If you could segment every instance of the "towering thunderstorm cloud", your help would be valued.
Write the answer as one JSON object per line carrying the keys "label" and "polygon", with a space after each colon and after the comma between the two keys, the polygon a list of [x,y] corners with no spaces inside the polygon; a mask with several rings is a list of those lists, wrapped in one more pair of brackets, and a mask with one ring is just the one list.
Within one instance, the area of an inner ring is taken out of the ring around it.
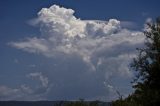
{"label": "towering thunderstorm cloud", "polygon": [[[133,73],[129,69],[129,64],[133,57],[135,56],[137,47],[143,46],[144,38],[143,33],[139,31],[133,31],[126,28],[122,28],[121,22],[115,19],[111,19],[107,21],[93,20],[83,20],[79,19],[74,16],[74,10],[61,7],[54,5],[49,8],[42,8],[38,14],[38,18],[31,23],[35,25],[40,26],[41,36],[37,37],[30,38],[17,42],[10,42],[9,44],[14,47],[30,53],[39,54],[55,60],[55,64],[57,61],[57,68],[50,70],[50,74],[45,74],[45,78],[43,75],[46,71],[38,72],[38,74],[32,73],[29,74],[30,77],[36,77],[36,80],[40,80],[42,83],[42,88],[48,90],[42,90],[41,94],[39,94],[39,97],[47,99],[61,100],[64,99],[74,100],[80,98],[84,98],[90,100],[94,99],[107,100],[114,100],[117,96],[115,91],[118,90],[124,95],[128,95],[132,91],[129,86]],[[36,94],[34,93],[27,93],[30,95]],[[40,89],[33,89],[33,92]]]}

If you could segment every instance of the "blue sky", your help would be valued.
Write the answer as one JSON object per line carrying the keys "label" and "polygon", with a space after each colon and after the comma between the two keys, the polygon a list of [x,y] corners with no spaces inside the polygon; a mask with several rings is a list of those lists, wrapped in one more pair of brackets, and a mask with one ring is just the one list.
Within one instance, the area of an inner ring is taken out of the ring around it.
{"label": "blue sky", "polygon": [[[134,74],[128,70],[129,63],[136,54],[135,48],[143,46],[144,39],[142,35],[142,30],[146,20],[151,18],[155,19],[159,14],[160,9],[158,0],[143,0],[139,1],[131,0],[88,0],[11,0],[0,0],[0,50],[1,48],[0,57],[0,100],[64,100],[75,100],[79,98],[82,98],[90,100],[98,99],[108,101],[116,98],[115,90],[119,90],[122,94],[127,95],[132,92],[130,82]],[[46,11],[42,11],[41,8],[45,8],[51,12],[52,18]],[[106,21],[105,24],[101,23],[99,24],[94,20]],[[41,14],[37,15],[38,11]],[[68,10],[69,7],[72,10]],[[73,14],[73,10],[76,12]],[[66,10],[68,14],[64,12]]]}
{"label": "blue sky", "polygon": [[[65,7],[74,9],[76,11],[75,15],[80,18],[83,19],[91,19],[106,20],[111,18],[115,18],[121,20],[128,21],[132,21],[139,25],[138,26],[142,27],[144,22],[145,22],[146,18],[150,17],[154,18],[158,16],[159,4],[158,6],[159,2],[158,0],[150,0],[144,1],[146,0],[137,1],[131,0],[133,1],[125,0],[119,0],[121,1],[113,0],[100,0],[102,1],[97,0],[91,1],[92,0],[85,1],[87,0],[81,0],[77,1],[73,0],[34,0],[35,1],[29,0],[28,1],[22,0],[16,0],[12,1],[6,0],[1,0],[0,6],[1,14],[0,21],[1,23],[0,28],[3,29],[0,34],[3,38],[3,41],[10,39],[14,39],[16,35],[16,37],[20,36],[24,36],[31,33],[39,33],[34,28],[25,23],[27,23],[27,21],[35,17],[36,17],[37,13],[41,8],[50,6],[53,4],[57,4]],[[14,37],[10,36],[11,34],[15,36]]]}

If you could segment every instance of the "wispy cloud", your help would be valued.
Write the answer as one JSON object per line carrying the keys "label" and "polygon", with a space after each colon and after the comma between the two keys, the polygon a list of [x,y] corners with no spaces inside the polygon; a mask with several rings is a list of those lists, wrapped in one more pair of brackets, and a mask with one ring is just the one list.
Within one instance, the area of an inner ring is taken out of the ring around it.
{"label": "wispy cloud", "polygon": [[48,87],[48,82],[49,84],[48,78],[41,74],[43,73],[39,72],[34,72],[36,73],[31,73],[28,75],[27,76],[33,79],[36,79],[40,81],[43,87]]}

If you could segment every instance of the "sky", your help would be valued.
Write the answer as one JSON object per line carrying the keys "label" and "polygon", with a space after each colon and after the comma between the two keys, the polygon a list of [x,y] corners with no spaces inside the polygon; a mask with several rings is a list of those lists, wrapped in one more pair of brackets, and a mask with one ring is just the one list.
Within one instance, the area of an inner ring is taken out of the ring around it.
{"label": "sky", "polygon": [[116,93],[117,90],[125,97],[134,91],[131,86],[131,82],[134,76],[134,72],[129,67],[132,60],[137,54],[136,48],[143,47],[145,39],[143,33],[144,27],[144,23],[148,20],[154,19],[159,16],[160,4],[159,0],[116,0],[0,0],[0,77],[0,100],[30,100],[77,100],[82,97],[86,100],[96,100],[109,101],[114,100],[119,97]]}

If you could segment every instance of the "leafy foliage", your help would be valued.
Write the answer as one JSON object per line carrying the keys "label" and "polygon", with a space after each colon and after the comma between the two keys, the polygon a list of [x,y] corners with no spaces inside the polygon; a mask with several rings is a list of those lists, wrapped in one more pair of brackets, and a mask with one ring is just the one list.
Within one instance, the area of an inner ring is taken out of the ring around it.
{"label": "leafy foliage", "polygon": [[146,28],[144,32],[144,34],[146,37],[145,48],[142,48],[138,49],[139,53],[136,59],[135,57],[132,64],[131,63],[131,68],[136,72],[136,76],[133,82],[133,88],[135,88],[135,92],[131,95],[129,96],[125,99],[124,100],[120,99],[114,102],[113,101],[113,106],[158,106],[159,103],[160,105],[160,18],[157,18],[156,22],[154,24],[153,22],[147,23]]}
{"label": "leafy foliage", "polygon": [[160,103],[160,18],[158,18],[156,22],[157,23],[147,23],[147,27],[144,33],[144,34],[146,37],[146,41],[145,43],[146,47],[142,49],[137,49],[139,50],[139,54],[137,58],[135,58],[131,66],[137,73],[137,77],[135,78],[133,83],[134,85],[135,91],[134,96],[138,99],[137,101],[138,103],[143,105],[144,106],[149,106],[153,105],[156,106],[156,104]]}

